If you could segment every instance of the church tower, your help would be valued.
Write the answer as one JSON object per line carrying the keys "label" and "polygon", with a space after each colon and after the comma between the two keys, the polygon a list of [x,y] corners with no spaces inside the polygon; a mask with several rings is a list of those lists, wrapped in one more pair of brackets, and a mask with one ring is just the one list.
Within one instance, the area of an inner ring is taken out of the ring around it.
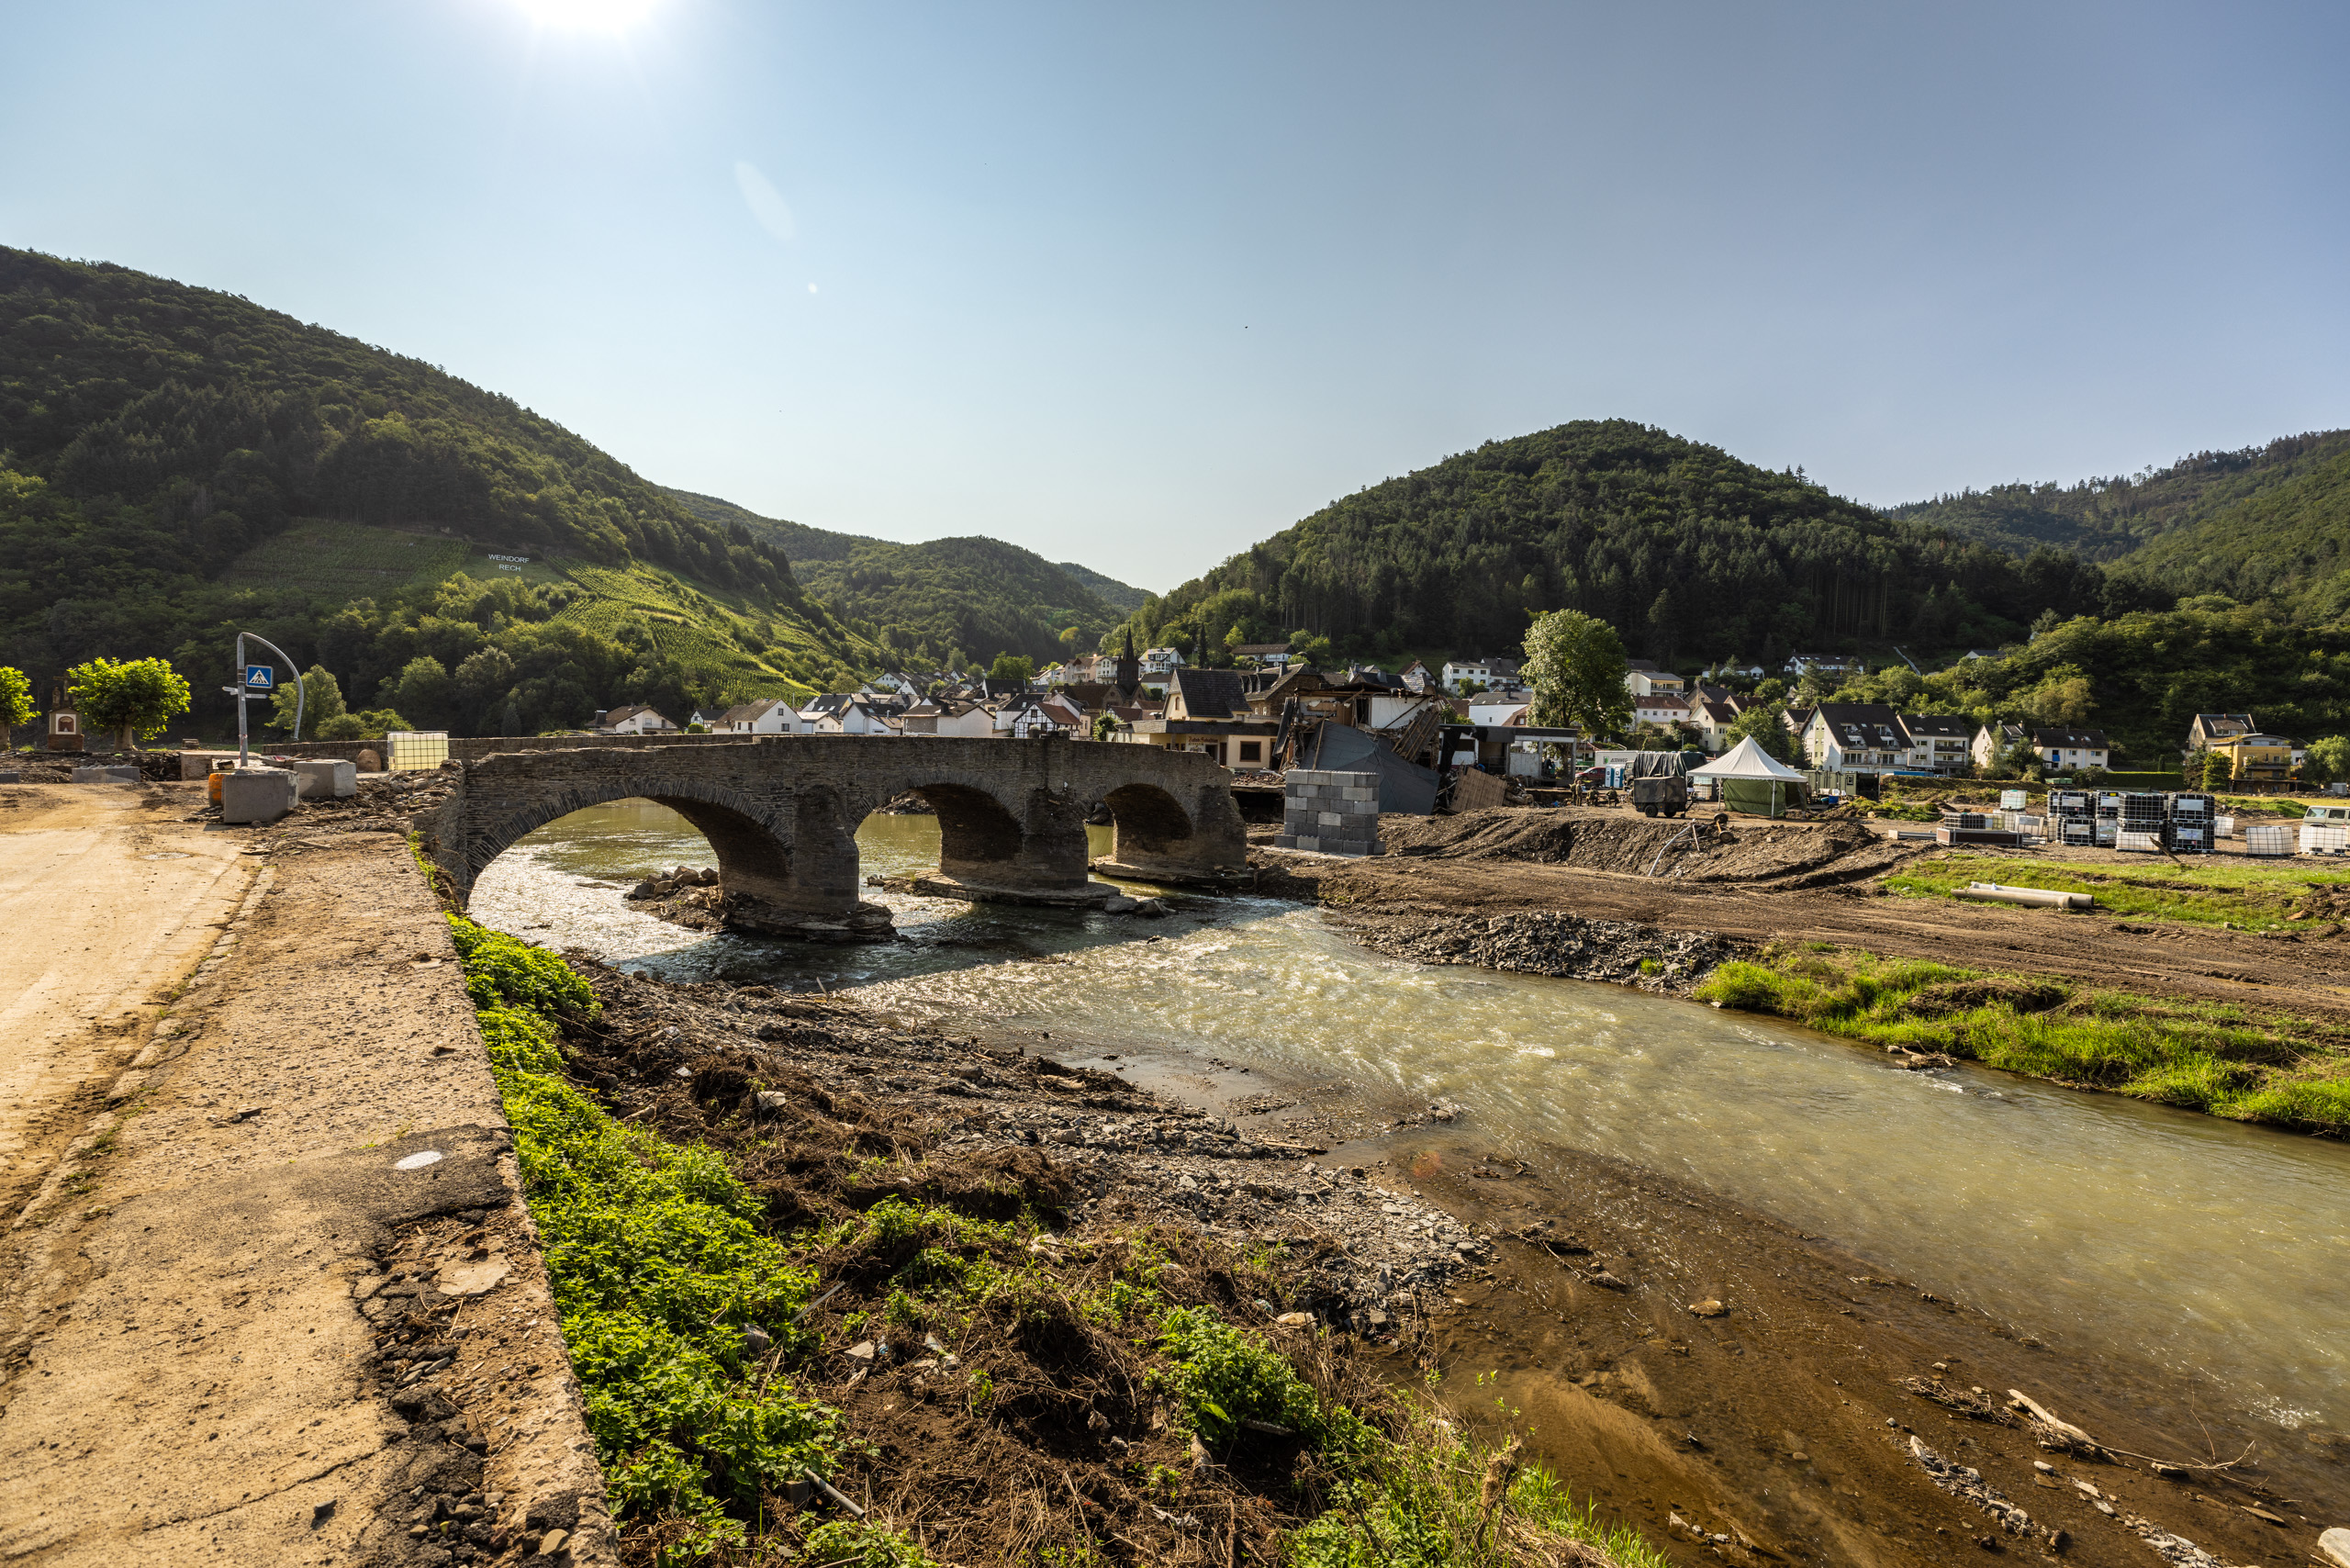
{"label": "church tower", "polygon": [[1125,633],[1124,648],[1116,662],[1115,670],[1115,686],[1121,695],[1131,702],[1137,696],[1139,688],[1139,662],[1133,647],[1132,633],[1130,626]]}

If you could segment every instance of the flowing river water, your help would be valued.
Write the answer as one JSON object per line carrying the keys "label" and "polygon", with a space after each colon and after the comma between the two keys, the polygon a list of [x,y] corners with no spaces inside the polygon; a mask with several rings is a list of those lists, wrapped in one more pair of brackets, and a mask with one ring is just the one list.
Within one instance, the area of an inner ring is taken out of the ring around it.
{"label": "flowing river water", "polygon": [[[655,866],[714,863],[706,843],[681,818],[652,802],[621,802],[576,813],[523,838],[479,878],[471,909],[486,924],[660,976],[855,990],[869,1004],[952,1028],[981,1018],[1135,1047],[1189,1050],[1301,1079],[1348,1078],[1374,1092],[1457,1102],[1498,1148],[1528,1149],[1546,1142],[1603,1152],[1688,1182],[1826,1238],[1886,1268],[1953,1293],[2062,1350],[2119,1349],[2198,1385],[2210,1403],[2287,1428],[2350,1428],[2350,1147],[1974,1070],[1906,1073],[1852,1046],[1800,1029],[1608,985],[1397,962],[1357,947],[1309,909],[1266,899],[1176,900],[1178,915],[1162,921],[869,894],[894,910],[901,941],[829,948],[693,933],[640,913],[616,895]],[[866,873],[916,871],[937,864],[934,818],[873,816],[857,835]]]}

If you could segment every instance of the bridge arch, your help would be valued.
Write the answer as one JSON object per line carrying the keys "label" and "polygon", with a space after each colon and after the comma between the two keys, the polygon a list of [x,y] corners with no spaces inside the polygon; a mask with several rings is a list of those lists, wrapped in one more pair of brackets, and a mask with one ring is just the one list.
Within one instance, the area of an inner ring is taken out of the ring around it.
{"label": "bridge arch", "polygon": [[655,778],[589,775],[558,792],[537,794],[520,809],[502,815],[492,825],[469,836],[464,847],[464,872],[459,890],[461,898],[469,897],[473,882],[496,857],[530,833],[573,812],[626,799],[650,799],[678,812],[711,843],[722,879],[735,877],[788,887],[793,878],[790,830],[774,821],[762,803],[720,782],[672,776]]}

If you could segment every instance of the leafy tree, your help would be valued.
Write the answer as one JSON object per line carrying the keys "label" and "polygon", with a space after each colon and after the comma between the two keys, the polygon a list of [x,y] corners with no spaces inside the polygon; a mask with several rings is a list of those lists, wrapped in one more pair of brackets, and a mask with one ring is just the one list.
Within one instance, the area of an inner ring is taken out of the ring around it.
{"label": "leafy tree", "polygon": [[168,661],[157,657],[121,662],[101,657],[78,665],[68,672],[69,692],[87,724],[118,733],[118,750],[135,750],[136,741],[161,734],[173,717],[189,710],[191,689]]}
{"label": "leafy tree", "polygon": [[2307,746],[2305,770],[2311,782],[2329,782],[2350,778],[2350,736],[2337,734],[2311,741]]}
{"label": "leafy tree", "polygon": [[1035,661],[1027,655],[1003,653],[997,655],[989,673],[990,678],[999,680],[1013,680],[1024,683],[1034,676]]}
{"label": "leafy tree", "polygon": [[[322,666],[314,665],[301,676],[301,711],[303,722],[314,737],[326,738],[320,725],[347,712],[347,705],[337,678]],[[273,694],[271,726],[290,732],[295,722],[297,692],[290,681],[279,687]]]}
{"label": "leafy tree", "polygon": [[425,654],[409,661],[396,678],[387,681],[378,693],[379,700],[414,716],[430,730],[449,728],[456,713],[457,685],[439,658]]}
{"label": "leafy tree", "polygon": [[391,731],[408,732],[416,728],[405,717],[391,709],[376,709],[355,713],[345,711],[329,720],[318,730],[318,738],[330,741],[344,741],[384,738]]}
{"label": "leafy tree", "polygon": [[1105,709],[1094,716],[1091,730],[1091,738],[1096,741],[1108,741],[1113,739],[1121,722],[1115,713]]}
{"label": "leafy tree", "polygon": [[2217,790],[2224,788],[2232,781],[2232,761],[2226,753],[2213,750],[2202,753],[2200,768],[2193,776],[2204,790]]}
{"label": "leafy tree", "polygon": [[0,747],[5,747],[9,732],[17,726],[29,722],[36,713],[30,682],[21,670],[0,666]]}
{"label": "leafy tree", "polygon": [[1576,610],[1563,610],[1537,616],[1525,633],[1523,675],[1535,692],[1534,716],[1539,725],[1575,725],[1589,740],[1620,733],[1630,724],[1633,705],[1627,682],[1628,662],[1620,638],[1607,623]]}
{"label": "leafy tree", "polygon": [[1751,706],[1741,711],[1726,730],[1726,750],[1736,746],[1740,741],[1750,738],[1767,755],[1782,762],[1792,761],[1795,754],[1795,739],[1781,722],[1785,708],[1783,703],[1772,701]]}

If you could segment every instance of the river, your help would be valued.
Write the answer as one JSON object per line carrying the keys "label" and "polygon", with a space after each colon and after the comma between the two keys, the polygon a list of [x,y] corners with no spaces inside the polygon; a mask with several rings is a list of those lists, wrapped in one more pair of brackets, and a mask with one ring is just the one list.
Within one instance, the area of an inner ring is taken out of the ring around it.
{"label": "river", "polygon": [[[1889,1270],[1957,1295],[2064,1350],[2142,1357],[2206,1392],[2198,1397],[2283,1428],[2350,1426],[2350,1147],[1965,1068],[1914,1074],[1802,1029],[1606,985],[1392,961],[1350,944],[1311,910],[1267,899],[1173,899],[1178,913],[1162,921],[868,894],[894,910],[900,941],[826,948],[688,932],[638,912],[615,895],[654,866],[714,863],[706,843],[678,816],[646,801],[578,812],[520,840],[478,879],[471,909],[486,924],[655,974],[855,990],[870,1004],[948,1027],[970,1018],[1049,1028],[1107,1043],[1205,1053],[1297,1078],[1350,1077],[1367,1088],[1456,1101],[1497,1148],[1520,1150],[1548,1142],[1602,1152],[1672,1175],[1827,1238]],[[906,872],[937,864],[934,818],[873,816],[857,835],[866,873]]]}

